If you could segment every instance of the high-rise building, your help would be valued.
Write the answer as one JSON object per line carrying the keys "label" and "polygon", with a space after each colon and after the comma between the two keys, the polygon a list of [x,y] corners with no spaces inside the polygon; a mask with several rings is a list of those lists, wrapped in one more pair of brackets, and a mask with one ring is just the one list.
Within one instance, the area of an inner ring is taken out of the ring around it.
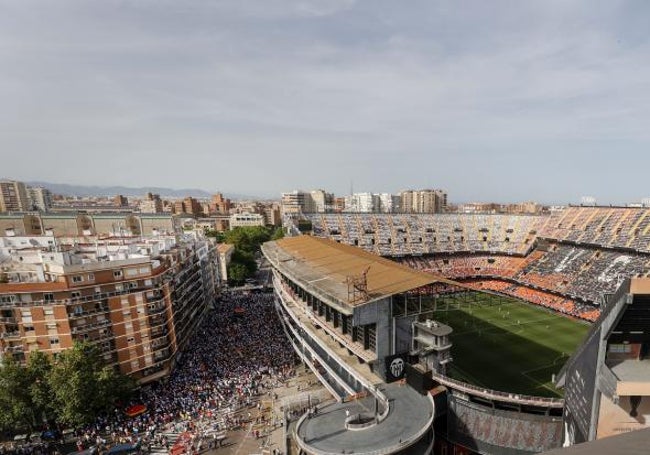
{"label": "high-rise building", "polygon": [[282,193],[281,199],[282,215],[296,215],[302,213],[311,213],[311,194],[298,190],[291,191],[293,192]]}
{"label": "high-rise building", "polygon": [[441,213],[446,209],[447,203],[447,193],[443,190],[423,189],[425,190],[405,190],[400,193],[400,205],[402,213]]}
{"label": "high-rise building", "polygon": [[367,192],[362,193],[355,193],[345,198],[345,212],[362,213],[374,213],[379,211],[380,201],[379,195]]}
{"label": "high-rise building", "polygon": [[379,207],[377,211],[381,213],[395,213],[399,212],[399,209],[401,200],[400,196],[387,193],[382,193],[378,195],[379,201]]}
{"label": "high-rise building", "polygon": [[187,197],[182,201],[184,202],[185,212],[194,216],[198,216],[202,214],[202,206],[199,201],[192,197]]}
{"label": "high-rise building", "polygon": [[30,203],[30,209],[37,210],[45,212],[49,210],[52,205],[52,196],[51,192],[47,189],[42,187],[27,187],[27,192]]}
{"label": "high-rise building", "polygon": [[184,346],[214,300],[218,277],[218,256],[215,245],[207,240],[183,240],[178,242],[174,236],[160,236],[154,239],[135,239],[117,242],[108,239],[87,243],[72,242],[63,249],[53,236],[43,237],[29,237],[29,247],[17,253],[14,246],[19,238],[0,238],[0,255],[12,258],[4,262],[3,279],[0,283],[0,356],[11,356],[20,362],[28,360],[30,353],[38,350],[53,355],[71,347],[75,341],[87,341],[98,347],[106,364],[118,366],[122,373],[131,375],[142,383],[157,379],[170,372],[176,356]]}
{"label": "high-rise building", "polygon": [[267,225],[274,226],[279,226],[282,224],[280,206],[275,204],[265,207],[264,212],[265,219]]}
{"label": "high-rise building", "polygon": [[312,206],[312,212],[319,213],[327,213],[331,212],[333,208],[334,196],[332,193],[328,193],[321,189],[316,190],[312,190],[310,194]]}
{"label": "high-rise building", "polygon": [[8,180],[0,180],[0,212],[19,211],[27,211],[31,209],[30,203],[25,184],[23,182]]}
{"label": "high-rise building", "polygon": [[144,200],[140,204],[140,213],[163,213],[163,203],[159,195],[160,194],[153,194],[149,192],[146,196]]}
{"label": "high-rise building", "polygon": [[223,197],[222,193],[217,193],[212,196],[212,201],[210,205],[210,211],[214,213],[221,214],[225,214],[225,215],[229,214],[232,206],[231,200]]}
{"label": "high-rise building", "polygon": [[128,198],[122,195],[116,195],[113,200],[116,207],[127,207],[128,205]]}

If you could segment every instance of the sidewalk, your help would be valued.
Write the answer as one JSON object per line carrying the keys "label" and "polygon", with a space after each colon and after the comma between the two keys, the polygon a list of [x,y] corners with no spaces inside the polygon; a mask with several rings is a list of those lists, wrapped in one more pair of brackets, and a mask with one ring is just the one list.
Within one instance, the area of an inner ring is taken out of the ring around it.
{"label": "sidewalk", "polygon": [[[261,410],[255,407],[250,409],[251,415],[251,422],[245,424],[244,429],[234,432],[229,432],[225,446],[205,452],[211,455],[235,455],[272,454],[275,449],[277,453],[283,453],[285,447],[283,423],[284,417],[284,406],[292,406],[296,407],[311,400],[323,403],[326,400],[333,400],[329,394],[310,371],[301,365],[296,368],[296,376],[290,379],[280,386],[275,388],[260,398]],[[241,413],[247,416],[249,410],[245,410]],[[257,432],[260,437],[255,437]]]}

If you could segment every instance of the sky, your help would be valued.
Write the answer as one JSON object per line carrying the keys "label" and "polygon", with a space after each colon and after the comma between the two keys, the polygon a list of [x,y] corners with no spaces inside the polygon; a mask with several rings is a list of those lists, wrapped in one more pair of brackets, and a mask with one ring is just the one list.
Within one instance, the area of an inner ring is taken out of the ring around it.
{"label": "sky", "polygon": [[256,1],[136,0],[0,0],[0,176],[19,180],[94,185],[160,186],[278,197],[285,190],[322,188],[340,195],[353,191],[396,192],[403,189],[440,188],[448,190],[450,202],[535,200],[546,203],[579,203],[582,196],[593,196],[601,204],[637,202],[650,195],[650,1],[504,1],[262,0]]}

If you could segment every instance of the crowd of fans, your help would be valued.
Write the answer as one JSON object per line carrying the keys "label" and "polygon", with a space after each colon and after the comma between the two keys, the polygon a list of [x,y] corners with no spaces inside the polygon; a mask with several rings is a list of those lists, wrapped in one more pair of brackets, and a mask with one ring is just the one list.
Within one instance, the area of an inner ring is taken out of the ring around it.
{"label": "crowd of fans", "polygon": [[312,214],[307,216],[311,222],[314,235],[360,247],[383,256],[404,256],[428,254],[436,252],[474,252],[489,251],[504,254],[526,254],[532,247],[535,234],[544,226],[549,217],[513,215],[451,214]]}
{"label": "crowd of fans", "polygon": [[481,288],[501,292],[569,314],[593,321],[599,314],[598,308],[604,301],[605,295],[614,292],[625,278],[646,276],[650,268],[650,257],[644,254],[627,251],[608,250],[586,245],[571,245],[548,241],[543,249],[536,249],[525,257],[490,255],[440,255],[400,258],[401,262],[411,267],[448,278],[465,282],[471,280],[474,287],[482,281]]}
{"label": "crowd of fans", "polygon": [[[295,355],[281,330],[276,330],[279,325],[274,307],[272,294],[256,294],[226,293],[221,296],[214,309],[208,312],[200,326],[178,358],[178,363],[169,377],[156,384],[143,389],[135,403],[144,404],[147,411],[135,417],[126,416],[123,409],[115,409],[114,413],[100,417],[95,423],[77,431],[77,448],[81,450],[96,447],[102,448],[116,443],[139,444],[145,449],[155,446],[171,449],[171,443],[163,433],[168,432],[183,433],[183,442],[193,449],[182,450],[188,453],[215,446],[228,431],[237,429],[251,420],[251,411],[260,408],[260,398],[270,393],[271,389],[280,385],[294,374]],[[35,445],[11,446],[1,449],[3,454],[38,455],[40,448]]]}
{"label": "crowd of fans", "polygon": [[545,237],[561,241],[585,243],[610,248],[627,248],[636,250],[640,252],[650,252],[650,209],[645,207],[624,208],[620,207],[569,207],[564,210],[553,214],[541,233]]}

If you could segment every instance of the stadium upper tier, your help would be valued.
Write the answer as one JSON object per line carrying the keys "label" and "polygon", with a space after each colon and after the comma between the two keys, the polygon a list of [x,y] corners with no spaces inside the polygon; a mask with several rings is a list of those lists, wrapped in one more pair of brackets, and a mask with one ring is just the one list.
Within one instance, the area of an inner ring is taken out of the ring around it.
{"label": "stadium upper tier", "polygon": [[526,254],[531,249],[537,234],[550,219],[549,217],[510,215],[475,215],[453,214],[412,215],[402,214],[311,214],[306,217],[311,221],[314,235],[328,238],[351,245],[357,246],[383,256],[404,256],[428,254],[438,252],[494,252],[506,254]]}
{"label": "stadium upper tier", "polygon": [[305,216],[312,222],[315,235],[354,245],[384,256],[404,256],[448,252],[487,252],[507,254],[524,255],[530,252],[536,239],[541,238],[580,244],[588,244],[604,248],[634,250],[641,253],[650,253],[650,208],[586,207],[568,207],[549,216],[471,214],[310,214]]}
{"label": "stadium upper tier", "polygon": [[646,253],[650,252],[650,208],[588,207],[569,207],[564,210],[553,214],[540,232],[540,237],[569,242],[592,244],[608,248],[624,248]]}

